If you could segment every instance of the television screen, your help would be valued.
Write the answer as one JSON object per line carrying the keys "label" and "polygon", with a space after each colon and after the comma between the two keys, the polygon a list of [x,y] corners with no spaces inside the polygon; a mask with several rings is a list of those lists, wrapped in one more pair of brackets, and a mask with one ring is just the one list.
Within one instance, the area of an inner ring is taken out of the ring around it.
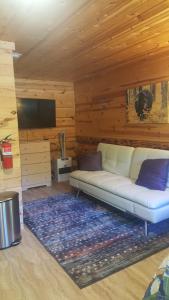
{"label": "television screen", "polygon": [[18,123],[19,129],[45,128],[54,127],[56,126],[56,117],[55,100],[37,99],[18,99],[17,102]]}

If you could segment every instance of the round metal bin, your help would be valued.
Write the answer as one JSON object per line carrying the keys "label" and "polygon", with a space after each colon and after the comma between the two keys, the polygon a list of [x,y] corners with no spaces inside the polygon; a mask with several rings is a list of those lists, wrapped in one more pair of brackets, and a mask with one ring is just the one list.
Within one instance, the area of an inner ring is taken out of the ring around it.
{"label": "round metal bin", "polygon": [[12,246],[16,245],[20,242],[21,238],[20,225],[19,204],[19,194],[16,192],[8,191],[10,192],[6,192],[0,193],[0,249],[3,249]]}

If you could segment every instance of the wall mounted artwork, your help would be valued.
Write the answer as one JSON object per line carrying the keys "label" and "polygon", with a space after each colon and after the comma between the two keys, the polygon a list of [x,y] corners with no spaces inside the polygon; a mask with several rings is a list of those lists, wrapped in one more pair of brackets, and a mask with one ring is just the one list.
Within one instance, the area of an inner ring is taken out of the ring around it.
{"label": "wall mounted artwork", "polygon": [[153,83],[146,85],[141,86],[127,89],[127,119],[128,123],[169,123],[169,100],[168,102],[169,94],[169,81],[163,81],[159,83]]}

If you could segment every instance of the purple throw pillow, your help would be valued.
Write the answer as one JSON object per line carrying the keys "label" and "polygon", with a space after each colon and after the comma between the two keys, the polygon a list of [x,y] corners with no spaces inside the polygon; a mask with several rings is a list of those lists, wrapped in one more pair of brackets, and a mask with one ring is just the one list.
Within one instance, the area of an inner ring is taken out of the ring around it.
{"label": "purple throw pillow", "polygon": [[98,171],[102,170],[102,155],[101,151],[97,151],[99,152],[89,154],[85,154],[85,155],[79,157],[78,160],[78,166],[79,170],[92,171]]}
{"label": "purple throw pillow", "polygon": [[138,177],[137,181],[136,179],[136,184],[142,186],[149,188],[149,189],[158,190],[164,191],[166,189],[168,178],[169,163],[169,159],[148,159],[144,161],[143,161]]}

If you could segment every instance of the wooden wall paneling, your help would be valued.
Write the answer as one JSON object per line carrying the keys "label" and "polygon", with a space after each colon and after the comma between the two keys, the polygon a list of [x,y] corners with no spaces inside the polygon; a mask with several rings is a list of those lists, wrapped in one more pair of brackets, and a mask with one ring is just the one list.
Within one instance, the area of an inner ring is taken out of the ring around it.
{"label": "wooden wall paneling", "polygon": [[72,108],[64,108],[66,107],[62,108],[64,107],[60,108],[58,106],[57,111],[57,117],[60,118],[73,118],[74,116],[74,109]]}
{"label": "wooden wall paneling", "polygon": [[[145,55],[148,51],[153,52],[157,47],[162,49],[162,48],[167,46],[166,40],[168,23],[166,17],[168,7],[166,3],[156,3],[156,6],[152,7],[152,6],[145,12],[141,4],[140,6],[137,0],[135,3],[128,3],[128,5],[124,5],[122,11],[118,14],[118,18],[116,20],[115,11],[105,20],[111,22],[111,28],[109,23],[104,24],[104,21],[96,27],[102,29],[102,33],[94,35],[92,40],[87,40],[86,45],[83,46],[84,51],[79,53],[77,51],[76,64],[76,69],[74,70],[69,66],[69,72],[74,74],[76,79],[84,74],[88,74],[109,66],[112,64],[117,65],[133,59],[140,59],[140,55]],[[70,66],[74,66],[74,58],[73,54],[70,50],[71,56],[69,63]],[[165,23],[165,28],[160,23],[164,21]],[[153,22],[153,14],[157,15]],[[161,31],[159,36],[156,31]],[[150,33],[152,26],[154,31]],[[149,6],[150,1],[145,4]],[[147,41],[151,38],[151,42]],[[90,34],[92,31],[90,27]],[[82,58],[82,52],[83,54],[83,61]],[[124,19],[126,23],[124,25]],[[126,13],[124,18],[124,13]]]}
{"label": "wooden wall paneling", "polygon": [[1,139],[10,134],[12,134],[13,142],[12,140],[13,163],[13,168],[6,170],[2,169],[2,165],[0,165],[0,192],[12,190],[19,192],[20,209],[21,221],[23,223],[22,201],[21,186],[21,179],[20,156],[19,146],[18,127],[16,109],[16,100],[14,78],[13,61],[12,56],[12,52],[15,47],[13,43],[6,42],[0,41],[0,102],[1,106],[0,113],[0,139]]}
{"label": "wooden wall paneling", "polygon": [[115,70],[111,69],[100,73],[96,76],[75,82],[76,110],[76,129],[78,146],[79,152],[96,150],[96,144],[100,141],[102,141],[119,144],[169,149],[169,124],[127,124],[126,97],[126,88],[131,87],[138,86],[142,84],[148,84],[151,82],[158,82],[164,80],[169,80],[169,57],[167,53],[163,56],[150,57],[139,62],[118,68]]}
{"label": "wooden wall paneling", "polygon": [[[18,52],[22,53],[22,57],[15,62],[15,71],[16,77],[49,80],[78,80],[97,73],[105,68],[111,67],[115,68],[120,65],[139,60],[155,53],[160,55],[165,50],[169,51],[168,38],[169,14],[169,0],[146,0],[142,1],[138,0],[123,0],[119,1],[101,0],[58,1],[52,0],[40,4],[36,1],[20,1],[2,0],[0,10],[0,23],[1,27],[0,38],[3,39],[16,41],[16,47]],[[31,19],[27,20],[27,11],[31,15]]]}
{"label": "wooden wall paneling", "polygon": [[58,157],[60,154],[60,148],[58,140],[58,133],[64,131],[66,136],[66,155],[74,158],[76,155],[76,148],[75,125],[75,110],[74,89],[74,85],[70,82],[60,82],[50,81],[36,80],[20,79],[16,79],[16,93],[18,98],[26,98],[49,99],[54,99],[56,102],[56,128],[33,129],[27,130],[19,130],[20,141],[33,141],[38,140],[49,139],[51,146],[51,157],[54,158]]}

